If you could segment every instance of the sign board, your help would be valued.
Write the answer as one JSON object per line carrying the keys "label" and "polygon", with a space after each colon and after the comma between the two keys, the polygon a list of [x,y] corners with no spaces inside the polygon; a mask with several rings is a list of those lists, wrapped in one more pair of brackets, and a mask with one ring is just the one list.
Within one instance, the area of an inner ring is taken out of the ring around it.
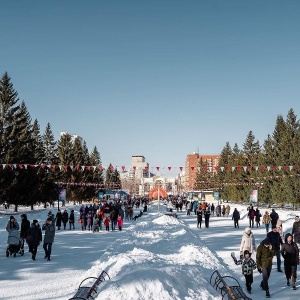
{"label": "sign board", "polygon": [[250,190],[250,203],[257,203],[258,201],[258,190]]}
{"label": "sign board", "polygon": [[214,198],[215,200],[219,200],[219,192],[214,192]]}
{"label": "sign board", "polygon": [[66,189],[59,189],[59,199],[58,200],[62,202],[65,202],[66,200]]}

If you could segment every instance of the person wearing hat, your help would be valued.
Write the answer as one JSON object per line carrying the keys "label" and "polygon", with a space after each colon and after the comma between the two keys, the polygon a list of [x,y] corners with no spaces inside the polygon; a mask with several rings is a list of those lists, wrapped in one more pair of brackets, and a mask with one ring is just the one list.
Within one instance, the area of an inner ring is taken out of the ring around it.
{"label": "person wearing hat", "polygon": [[260,244],[257,248],[256,258],[256,262],[258,270],[258,272],[262,274],[262,280],[260,286],[262,289],[266,291],[266,297],[269,298],[270,296],[268,281],[271,273],[273,256],[275,255],[275,251],[272,247],[272,245],[269,239],[270,238],[265,238]]}
{"label": "person wearing hat", "polygon": [[232,215],[232,220],[234,220],[234,224],[235,228],[239,228],[240,213],[239,212],[237,209],[238,208],[235,208]]}
{"label": "person wearing hat", "polygon": [[271,219],[271,222],[272,226],[276,225],[279,217],[278,213],[274,210],[276,209],[272,209],[272,211],[270,215]]}
{"label": "person wearing hat", "polygon": [[45,231],[45,232],[43,244],[43,248],[45,252],[45,257],[43,257],[49,261],[50,261],[50,258],[52,250],[52,245],[54,241],[55,231],[55,226],[52,221],[52,218],[50,217],[49,216],[44,224],[43,223],[42,230]]}
{"label": "person wearing hat", "polygon": [[268,212],[269,211],[265,211],[265,214],[263,216],[262,223],[265,225],[266,233],[270,232],[269,231],[269,227],[271,222],[271,218]]}
{"label": "person wearing hat", "polygon": [[70,213],[69,220],[69,228],[71,231],[71,228],[75,229],[75,219],[74,210],[72,209]]}
{"label": "person wearing hat", "polygon": [[24,245],[27,235],[28,231],[30,227],[30,222],[27,218],[27,215],[25,214],[21,214],[21,228],[20,232],[21,244],[21,249],[24,249]]}
{"label": "person wearing hat", "polygon": [[256,251],[256,248],[255,239],[253,234],[251,230],[252,229],[248,227],[246,228],[245,229],[242,238],[240,248],[240,255],[242,258],[244,250],[248,250],[251,255],[255,249]]}
{"label": "person wearing hat", "polygon": [[243,253],[243,258],[242,258],[239,260],[237,260],[235,256],[232,256],[233,259],[236,265],[242,265],[242,274],[243,274],[245,278],[247,291],[248,291],[250,294],[252,289],[251,286],[253,282],[253,270],[256,269],[257,266],[255,261],[251,258],[251,253],[247,250],[246,249]]}
{"label": "person wearing hat", "polygon": [[6,231],[9,233],[14,230],[19,230],[19,225],[15,218],[13,218],[15,217],[11,215],[6,227]]}
{"label": "person wearing hat", "polygon": [[42,233],[38,220],[34,219],[32,223],[27,235],[27,242],[29,246],[29,250],[32,254],[32,260],[36,260],[36,256],[38,247],[39,245],[42,241]]}
{"label": "person wearing hat", "polygon": [[297,245],[293,240],[293,238],[292,234],[288,233],[285,236],[285,242],[282,246],[281,250],[281,254],[284,259],[285,274],[286,276],[287,282],[287,286],[290,286],[290,281],[288,280],[292,279],[292,286],[295,291],[296,289],[297,267],[298,264],[299,266],[299,249]]}
{"label": "person wearing hat", "polygon": [[274,250],[275,250],[277,261],[277,268],[278,272],[282,272],[281,265],[281,260],[280,247],[283,243],[282,239],[277,229],[276,225],[272,225],[272,231],[270,231],[267,235],[271,243]]}
{"label": "person wearing hat", "polygon": [[295,218],[295,222],[293,223],[292,232],[294,242],[296,243],[299,249],[300,249],[300,221],[299,216],[296,216]]}

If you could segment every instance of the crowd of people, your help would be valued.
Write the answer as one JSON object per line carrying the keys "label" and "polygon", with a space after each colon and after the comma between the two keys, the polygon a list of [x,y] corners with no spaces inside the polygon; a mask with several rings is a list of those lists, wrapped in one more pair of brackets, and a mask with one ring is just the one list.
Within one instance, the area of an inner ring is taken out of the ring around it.
{"label": "crowd of people", "polygon": [[[262,280],[260,286],[265,292],[268,299],[270,295],[268,282],[272,268],[273,257],[276,257],[277,271],[282,274],[281,262],[283,258],[284,270],[287,286],[292,285],[292,289],[296,289],[297,267],[299,263],[300,233],[300,225],[299,216],[296,216],[291,233],[287,233],[283,237],[282,221],[274,208],[270,213],[266,210],[263,216],[258,208],[255,209],[251,203],[247,210],[247,216],[249,220],[249,227],[245,228],[242,237],[240,247],[240,258],[238,259],[233,255],[234,262],[239,265],[242,265],[242,273],[245,277],[247,291],[251,294],[253,279],[253,272],[256,268],[262,275]],[[230,213],[230,205],[216,205],[205,202],[191,201],[185,203],[186,207],[187,215],[194,213],[197,217],[197,228],[201,228],[203,215],[205,219],[205,227],[209,228],[209,219],[211,215],[228,217]],[[261,220],[266,230],[266,236],[257,247],[252,228],[261,226]],[[234,223],[234,228],[239,228],[240,212],[235,208],[231,216]],[[256,251],[255,259],[250,256]]]}
{"label": "crowd of people", "polygon": [[[261,289],[265,291],[267,299],[270,295],[268,280],[271,274],[273,258],[275,255],[277,266],[277,271],[281,273],[282,272],[281,263],[282,257],[284,262],[284,270],[287,287],[292,284],[292,288],[296,291],[297,266],[299,262],[300,234],[300,225],[299,216],[296,216],[291,233],[286,233],[284,238],[283,236],[282,223],[277,212],[273,208],[270,214],[266,211],[263,217],[263,223],[266,228],[266,236],[257,247],[252,229],[254,226],[254,218],[258,228],[261,215],[258,209],[255,210],[251,204],[248,210],[249,226],[244,230],[240,246],[240,258],[238,261],[233,254],[234,263],[242,265],[242,273],[245,277],[246,287],[249,293],[251,293],[251,286],[253,282],[253,271],[257,268],[258,272],[262,274],[262,280],[260,285]],[[256,251],[256,259],[250,258],[254,251]],[[269,227],[271,224],[271,231],[269,231]],[[235,209],[233,215],[237,211]],[[237,218],[235,219],[239,219],[239,213]]]}
{"label": "crowd of people", "polygon": [[[277,212],[273,209],[270,214],[266,210],[263,217],[257,207],[255,210],[251,204],[247,210],[247,216],[249,219],[249,226],[243,232],[239,249],[240,255],[239,259],[233,256],[235,264],[242,265],[242,273],[245,277],[246,287],[249,293],[251,292],[253,280],[253,273],[255,269],[262,274],[262,280],[260,286],[266,293],[266,297],[270,297],[269,285],[268,281],[271,274],[273,258],[276,257],[277,270],[280,274],[283,272],[281,267],[283,258],[284,272],[287,286],[292,285],[292,289],[296,289],[297,267],[299,263],[300,233],[300,223],[299,216],[296,217],[291,231],[283,235],[282,222]],[[53,245],[56,230],[66,229],[73,230],[76,222],[73,208],[69,214],[66,208],[62,213],[59,209],[55,215],[49,210],[46,221],[41,227],[39,223],[35,218],[30,224],[26,214],[21,214],[21,224],[18,223],[14,216],[10,216],[6,229],[9,233],[13,231],[19,231],[22,250],[26,241],[29,249],[32,255],[32,260],[36,259],[38,247],[43,241],[44,258],[51,261],[52,243]],[[148,210],[148,199],[144,199],[143,201],[139,201],[138,205],[134,202],[130,203],[112,202],[100,204],[81,205],[77,222],[81,224],[81,230],[97,231],[104,230],[109,231],[122,230],[124,220],[137,220],[133,216],[133,207],[143,207],[138,217]],[[177,210],[181,210],[185,205],[187,215],[195,215],[197,219],[197,228],[202,228],[202,221],[204,218],[205,228],[209,228],[209,221],[211,216],[217,216],[231,217],[234,221],[234,227],[239,229],[240,212],[235,208],[230,216],[230,205],[216,205],[208,203],[204,201],[182,201],[182,199],[176,199],[171,205]],[[266,230],[266,236],[257,246],[253,230],[255,221],[256,227],[260,227],[261,218]],[[251,257],[256,251],[256,256]],[[44,230],[44,238],[42,233]]]}

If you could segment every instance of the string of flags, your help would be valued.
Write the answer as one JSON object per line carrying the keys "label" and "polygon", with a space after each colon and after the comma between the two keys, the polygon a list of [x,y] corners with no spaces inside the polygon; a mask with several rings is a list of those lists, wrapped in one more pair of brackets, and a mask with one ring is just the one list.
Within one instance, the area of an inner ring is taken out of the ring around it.
{"label": "string of flags", "polygon": [[[86,170],[90,171],[103,170],[111,169],[111,171],[116,170],[121,172],[142,170],[147,172],[148,171],[154,171],[169,170],[167,171],[176,170],[180,170],[181,173],[185,167],[181,167],[183,166],[175,167],[170,166],[164,167],[157,166],[155,167],[144,167],[144,168],[133,166],[125,167],[127,166],[113,166],[103,167],[102,165],[92,166],[71,165],[49,164],[0,164],[3,169],[8,168],[15,169],[19,169],[38,168],[65,171],[69,170],[74,171],[72,170],[82,171]],[[201,166],[203,167],[195,166],[190,166],[185,169],[190,169],[191,172],[201,171],[210,172],[216,172],[220,171],[222,172],[227,171],[225,172],[260,171],[282,171],[280,170],[289,171],[299,171],[299,165],[270,165],[266,166],[262,165],[258,166],[231,166],[227,165],[225,166]]]}

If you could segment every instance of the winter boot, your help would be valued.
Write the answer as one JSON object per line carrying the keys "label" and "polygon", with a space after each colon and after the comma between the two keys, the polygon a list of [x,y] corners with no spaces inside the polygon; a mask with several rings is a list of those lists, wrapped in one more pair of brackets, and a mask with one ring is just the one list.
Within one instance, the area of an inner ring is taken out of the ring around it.
{"label": "winter boot", "polygon": [[266,290],[266,298],[270,298],[270,295],[269,290]]}
{"label": "winter boot", "polygon": [[263,287],[263,282],[261,282],[260,287],[262,290],[265,290],[264,285]]}
{"label": "winter boot", "polygon": [[287,286],[290,286],[290,282],[288,278],[287,281]]}
{"label": "winter boot", "polygon": [[297,288],[295,282],[293,282],[292,286],[293,290],[296,290]]}

